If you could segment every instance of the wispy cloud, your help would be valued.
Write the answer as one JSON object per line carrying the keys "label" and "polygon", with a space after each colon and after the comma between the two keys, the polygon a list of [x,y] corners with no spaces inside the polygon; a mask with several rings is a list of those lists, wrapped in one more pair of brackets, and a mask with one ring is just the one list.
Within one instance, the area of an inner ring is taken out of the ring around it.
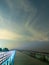
{"label": "wispy cloud", "polygon": [[29,21],[26,22],[25,27],[27,31],[31,34],[30,39],[29,37],[27,38],[31,41],[49,41],[49,37],[48,37],[46,32],[44,32],[41,30],[39,30],[35,28],[35,24],[37,23],[38,18],[36,18],[32,23],[32,24],[31,26]]}
{"label": "wispy cloud", "polygon": [[[28,0],[6,0],[6,2],[9,7],[12,12],[13,10],[13,14],[15,10],[15,14],[18,9],[19,12],[23,10],[24,12],[28,13],[29,12],[34,14],[35,11],[36,13],[36,8],[34,6],[32,7]],[[34,11],[34,9],[35,9],[35,10]]]}
{"label": "wispy cloud", "polygon": [[[37,9],[33,4],[31,5],[31,3],[28,0],[5,0],[9,8],[10,8],[10,11],[11,11],[10,15],[13,15],[13,17],[11,16],[11,17],[9,17],[11,20],[8,19],[5,19],[4,17],[0,16],[0,25],[2,26],[0,28],[4,28],[0,30],[0,35],[2,35],[0,36],[0,39],[3,39],[4,38],[4,39],[18,39],[24,41],[24,40],[26,41],[27,39],[28,41],[35,41],[35,40],[38,40],[39,41],[40,40],[40,41],[48,41],[49,39],[46,32],[43,32],[43,30],[38,30],[39,27],[38,26],[40,26],[40,23],[38,24],[37,21],[40,21],[41,20],[40,18],[42,17],[40,16],[41,14],[39,14],[41,12],[42,13],[40,10],[39,10],[40,11],[38,14]],[[23,21],[22,22],[21,15],[22,15],[22,18],[24,16]],[[9,30],[15,31],[15,33],[11,32],[11,31],[9,31]],[[28,33],[29,32],[30,35],[28,35],[26,33]],[[23,27],[23,22],[25,23]],[[15,15],[18,15],[18,16],[15,16]],[[24,14],[26,14],[25,16]],[[15,14],[18,13],[18,14]],[[15,17],[15,18],[12,18]],[[21,18],[21,21],[20,21]],[[23,13],[21,14],[21,13]],[[18,16],[20,16],[18,17]],[[15,19],[15,18],[17,18]],[[14,20],[12,21],[12,20]],[[22,24],[22,26],[21,25]],[[36,28],[36,27],[38,27]],[[8,29],[10,29],[8,30]],[[3,33],[5,33],[3,34]],[[17,34],[17,33],[19,33]],[[5,34],[7,34],[5,35]],[[26,17],[27,16],[27,17]],[[15,19],[15,20],[14,19]],[[17,20],[16,19],[17,19]],[[42,21],[43,22],[43,21]],[[20,22],[21,22],[21,23]],[[17,24],[18,23],[18,24]],[[19,23],[20,23],[20,24]],[[25,30],[24,30],[25,29]],[[23,33],[23,34],[22,33]],[[7,35],[8,34],[8,35]]]}
{"label": "wispy cloud", "polygon": [[21,35],[18,34],[5,29],[0,29],[0,39],[9,40],[17,40],[21,38]]}

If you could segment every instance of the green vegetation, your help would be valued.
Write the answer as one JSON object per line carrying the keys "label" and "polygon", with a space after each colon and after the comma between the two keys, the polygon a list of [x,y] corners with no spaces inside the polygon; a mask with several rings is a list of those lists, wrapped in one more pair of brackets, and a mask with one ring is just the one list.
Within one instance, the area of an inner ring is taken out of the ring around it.
{"label": "green vegetation", "polygon": [[49,55],[46,55],[45,58],[45,60],[49,62]]}
{"label": "green vegetation", "polygon": [[37,53],[30,53],[30,56],[40,60],[43,61],[48,62],[49,64],[49,54]]}
{"label": "green vegetation", "polygon": [[0,51],[2,51],[2,48],[0,48]]}
{"label": "green vegetation", "polygon": [[36,58],[44,61],[45,60],[45,56],[43,54],[37,53],[35,55]]}
{"label": "green vegetation", "polygon": [[0,48],[0,52],[5,51],[9,51],[9,49],[7,48],[2,48],[4,49]]}
{"label": "green vegetation", "polygon": [[3,51],[9,51],[9,49],[7,48],[3,48],[2,52]]}

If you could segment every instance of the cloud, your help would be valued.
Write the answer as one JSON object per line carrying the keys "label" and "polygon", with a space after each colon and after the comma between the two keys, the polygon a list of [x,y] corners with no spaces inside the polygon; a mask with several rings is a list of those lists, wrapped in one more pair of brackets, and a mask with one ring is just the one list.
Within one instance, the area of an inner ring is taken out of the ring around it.
{"label": "cloud", "polygon": [[15,11],[15,14],[18,9],[19,12],[23,10],[24,12],[29,13],[27,12],[32,12],[34,14],[35,11],[36,13],[36,9],[33,5],[32,7],[30,3],[28,0],[6,0],[6,2],[10,9],[14,14]]}
{"label": "cloud", "polygon": [[22,36],[18,34],[5,29],[0,29],[0,39],[9,40],[17,40],[21,38]]}
{"label": "cloud", "polygon": [[34,41],[49,41],[49,37],[47,36],[47,32],[44,32],[41,30],[36,29],[35,25],[37,22],[38,18],[37,18],[31,23],[34,25],[30,25],[30,21],[27,21],[25,25],[26,30],[32,35],[26,39],[29,39],[27,40]]}
{"label": "cloud", "polygon": [[[39,27],[38,26],[40,26],[40,23],[38,24],[37,21],[40,21],[40,14],[38,14],[38,12],[37,12],[37,8],[34,7],[34,5],[31,5],[31,3],[28,0],[6,0],[6,2],[9,8],[10,8],[10,11],[12,11],[12,13],[9,14],[14,16],[13,17],[12,16],[8,18],[11,18],[11,20],[5,18],[0,16],[0,24],[1,24],[1,27],[0,28],[3,28],[3,29],[0,30],[0,34],[1,36],[0,36],[0,39],[18,39],[18,40],[21,40],[24,41],[24,40],[27,41],[28,40],[28,41],[34,41],[34,40],[38,40],[38,41],[40,40],[40,41],[48,41],[49,39],[46,32],[43,32],[43,30],[38,30]],[[24,18],[21,19],[21,14],[20,13],[22,13],[22,18],[24,16]],[[23,21],[24,21],[25,24],[23,28]],[[28,33],[29,32],[30,35],[26,35],[26,33]],[[16,15],[16,13],[19,13],[17,15],[18,15],[17,17],[15,16]],[[18,19],[18,21],[17,20],[13,20],[15,18]],[[11,31],[15,31],[15,33],[14,32],[11,32]],[[22,22],[22,19],[24,19]],[[17,33],[20,33],[20,34],[17,34]],[[25,16],[24,14],[26,14]],[[20,16],[19,18],[18,16]],[[6,34],[5,36],[4,34]],[[22,27],[21,24],[22,24]],[[6,29],[9,29],[9,30]],[[11,30],[11,31],[8,31]],[[15,17],[13,18],[13,17]],[[21,21],[20,20],[21,19]],[[13,21],[15,21],[13,22]],[[17,23],[18,22],[18,24]],[[24,27],[26,27],[24,28]],[[4,29],[4,28],[6,28]],[[24,30],[24,29],[26,29]],[[3,34],[3,33],[5,33]],[[23,12],[22,11],[23,11]],[[40,13],[40,12],[39,12]],[[39,15],[39,16],[38,15]],[[27,16],[27,17],[26,16]],[[26,17],[26,18],[25,17]],[[24,18],[25,18],[25,19]],[[41,19],[42,19],[42,18]],[[43,21],[42,21],[43,22]],[[20,22],[21,22],[21,23]],[[20,23],[20,24],[19,23]],[[37,27],[37,28],[36,27]],[[8,35],[7,35],[8,34]]]}

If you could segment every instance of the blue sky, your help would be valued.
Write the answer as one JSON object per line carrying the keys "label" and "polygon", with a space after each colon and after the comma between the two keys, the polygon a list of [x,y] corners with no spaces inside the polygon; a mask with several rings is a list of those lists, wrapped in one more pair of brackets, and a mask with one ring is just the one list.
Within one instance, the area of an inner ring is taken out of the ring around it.
{"label": "blue sky", "polygon": [[[49,0],[0,0],[0,47],[5,47],[14,48],[18,48],[23,47],[21,48],[25,47],[23,48],[27,47],[26,48],[30,46],[31,48],[31,44],[33,46],[34,44],[34,48],[38,48],[38,46],[39,48],[38,43],[39,42],[40,42],[39,45],[41,44],[41,47],[42,47],[43,42],[49,42]],[[38,41],[38,42],[36,44],[36,41]],[[46,46],[45,48],[47,48]]]}

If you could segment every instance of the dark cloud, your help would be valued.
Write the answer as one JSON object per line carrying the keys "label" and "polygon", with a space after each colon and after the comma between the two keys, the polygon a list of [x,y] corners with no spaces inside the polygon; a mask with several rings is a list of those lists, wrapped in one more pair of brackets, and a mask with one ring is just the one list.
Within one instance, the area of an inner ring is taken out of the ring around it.
{"label": "dark cloud", "polygon": [[[17,38],[17,34],[19,36],[20,34],[21,38],[22,39],[18,39],[15,41],[25,41],[23,42],[24,44],[26,42],[28,46],[29,43],[30,47],[32,45],[34,45],[35,48],[36,46],[37,48],[38,44],[37,45],[31,44],[30,46],[30,42],[34,43],[32,42],[35,41],[49,41],[49,0],[3,0],[5,1],[1,0],[0,1],[0,31],[2,32],[3,30],[4,34],[6,34],[8,32],[15,33]],[[3,36],[2,35],[0,38],[1,39],[1,37],[3,37],[6,38]],[[4,31],[5,29],[6,31],[5,33]],[[23,45],[26,46],[25,44]],[[11,38],[12,40],[12,37]],[[42,44],[41,45],[42,47]]]}

